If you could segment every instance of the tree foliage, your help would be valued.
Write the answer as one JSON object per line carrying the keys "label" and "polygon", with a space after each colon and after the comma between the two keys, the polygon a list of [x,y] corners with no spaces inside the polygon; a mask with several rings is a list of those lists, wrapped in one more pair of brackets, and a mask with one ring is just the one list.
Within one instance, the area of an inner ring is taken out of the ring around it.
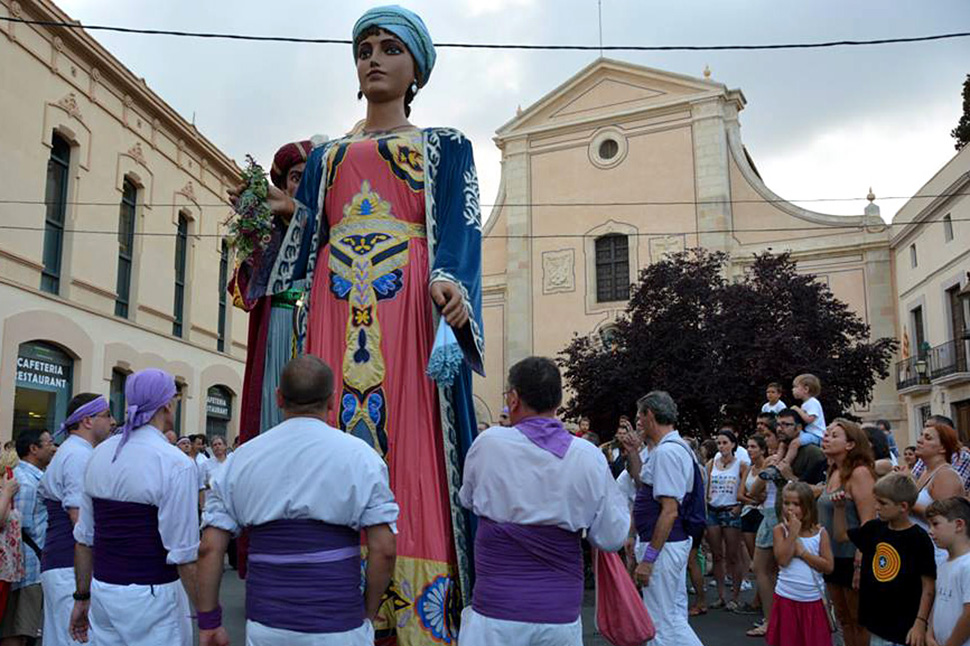
{"label": "tree foliage", "polygon": [[823,389],[820,398],[828,418],[845,413],[854,402],[869,403],[876,381],[886,377],[898,341],[888,338],[869,340],[869,327],[814,276],[799,274],[789,255],[757,254],[748,268],[734,281],[724,277],[730,259],[725,253],[694,249],[668,257],[643,269],[633,289],[626,314],[618,320],[608,348],[598,339],[578,335],[559,356],[572,396],[565,409],[566,417],[589,416],[598,432],[614,429],[620,414],[633,415],[637,398],[653,389],[667,390],[677,402],[681,412],[680,429],[707,435],[728,420],[750,430],[765,398],[765,385],[776,380],[783,384],[788,405],[796,403],[789,397],[792,378],[807,371],[821,378]]}
{"label": "tree foliage", "polygon": [[956,141],[955,147],[958,150],[962,149],[967,143],[970,143],[970,74],[968,74],[964,82],[962,91],[963,105],[963,112],[956,128],[951,131],[951,135]]}

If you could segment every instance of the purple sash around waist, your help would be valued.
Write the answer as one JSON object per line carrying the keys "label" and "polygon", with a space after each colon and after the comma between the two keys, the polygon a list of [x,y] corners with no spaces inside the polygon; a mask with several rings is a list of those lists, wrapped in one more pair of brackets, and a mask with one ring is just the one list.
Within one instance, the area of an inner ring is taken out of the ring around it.
{"label": "purple sash around waist", "polygon": [[158,508],[153,505],[93,498],[94,522],[93,575],[98,581],[120,585],[159,585],[179,580],[176,567],[167,563],[167,551],[162,542],[158,527]]}
{"label": "purple sash around waist", "polygon": [[[635,526],[641,541],[648,542],[652,540],[655,527],[661,512],[661,503],[654,498],[652,485],[641,485],[637,491],[633,509],[633,517]],[[675,520],[667,540],[669,542],[685,541],[688,537],[679,513]]]}
{"label": "purple sash around waist", "polygon": [[521,622],[562,624],[575,622],[579,616],[583,598],[583,563],[580,534],[553,526],[524,525],[500,523],[480,517],[475,542],[475,560],[476,576],[472,605],[476,612],[487,617]]}
{"label": "purple sash around waist", "polygon": [[360,533],[350,528],[308,519],[276,520],[249,528],[248,574],[246,580],[246,619],[274,628],[306,633],[334,633],[352,630],[362,626],[365,612],[362,589]]}
{"label": "purple sash around waist", "polygon": [[44,499],[44,503],[48,513],[48,523],[41,561],[41,571],[60,568],[73,567],[75,542],[73,536],[73,524],[68,514],[63,508],[59,500]]}

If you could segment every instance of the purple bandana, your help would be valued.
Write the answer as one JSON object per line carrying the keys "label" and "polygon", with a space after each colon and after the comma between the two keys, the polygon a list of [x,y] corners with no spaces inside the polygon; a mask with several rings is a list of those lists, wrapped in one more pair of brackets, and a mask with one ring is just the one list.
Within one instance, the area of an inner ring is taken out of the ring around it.
{"label": "purple bandana", "polygon": [[64,420],[56,434],[57,437],[65,434],[70,426],[77,424],[87,417],[93,417],[109,409],[108,403],[103,396],[86,403],[79,408],[70,416]]}
{"label": "purple bandana", "polygon": [[121,428],[122,438],[111,461],[116,460],[121,449],[127,441],[132,431],[148,423],[157,411],[176,396],[177,390],[174,378],[166,372],[158,369],[147,369],[130,375],[126,381],[125,393],[127,404],[125,425]]}
{"label": "purple bandana", "polygon": [[541,448],[548,451],[560,459],[564,457],[574,437],[566,431],[561,421],[556,418],[535,416],[520,420],[515,424],[515,428],[524,434],[528,439]]}

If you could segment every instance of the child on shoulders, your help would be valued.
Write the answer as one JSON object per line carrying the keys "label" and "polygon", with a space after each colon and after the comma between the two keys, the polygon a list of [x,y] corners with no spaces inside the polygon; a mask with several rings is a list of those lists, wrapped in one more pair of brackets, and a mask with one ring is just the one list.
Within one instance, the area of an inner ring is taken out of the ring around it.
{"label": "child on shoulders", "polygon": [[773,552],[780,568],[777,580],[766,639],[769,646],[831,646],[832,638],[822,597],[823,584],[821,574],[831,573],[834,567],[834,559],[829,538],[825,529],[819,526],[814,492],[808,484],[801,482],[791,482],[783,488],[783,519],[773,530]]}
{"label": "child on shoulders", "polygon": [[803,401],[801,406],[792,406],[791,408],[802,420],[804,427],[798,438],[794,438],[789,444],[785,460],[788,465],[792,464],[800,446],[807,444],[821,445],[826,428],[826,424],[823,409],[817,397],[821,392],[820,380],[814,375],[806,373],[799,375],[793,380],[792,395],[797,399]]}
{"label": "child on shoulders", "polygon": [[933,502],[927,509],[926,515],[931,527],[930,532],[937,546],[948,551],[948,560],[940,565],[936,581],[936,593],[927,640],[928,646],[970,646],[970,502],[960,496]]}

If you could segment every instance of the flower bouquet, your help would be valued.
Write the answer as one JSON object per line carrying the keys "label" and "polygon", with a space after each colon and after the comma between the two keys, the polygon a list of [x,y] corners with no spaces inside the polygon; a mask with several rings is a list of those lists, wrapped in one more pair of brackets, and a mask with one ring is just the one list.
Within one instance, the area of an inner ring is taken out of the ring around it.
{"label": "flower bouquet", "polygon": [[258,258],[264,248],[272,241],[272,213],[267,202],[269,189],[265,171],[251,156],[246,155],[247,165],[243,172],[243,177],[246,187],[232,205],[234,212],[225,223],[228,228],[228,233],[225,238],[229,248],[235,251],[237,262],[244,263],[255,255]]}

